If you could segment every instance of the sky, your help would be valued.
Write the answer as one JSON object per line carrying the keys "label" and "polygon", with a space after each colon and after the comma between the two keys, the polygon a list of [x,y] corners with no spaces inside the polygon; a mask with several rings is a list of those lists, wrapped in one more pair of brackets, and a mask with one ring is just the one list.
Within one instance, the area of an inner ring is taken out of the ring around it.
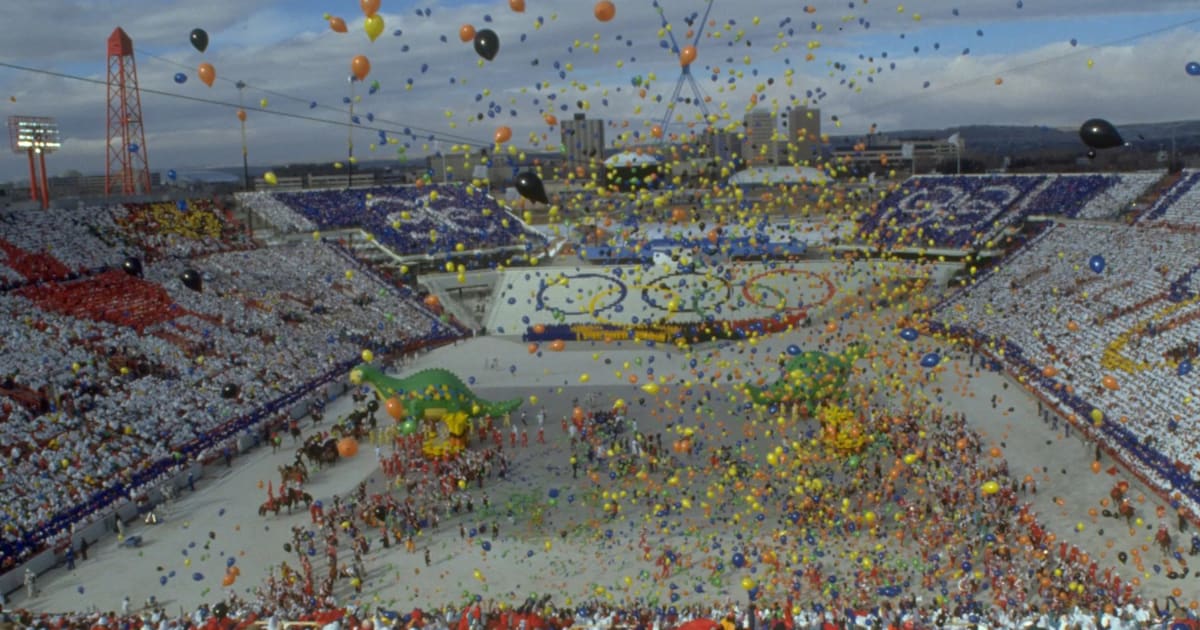
{"label": "sky", "polygon": [[[792,106],[820,107],[824,132],[841,135],[908,129],[942,129],[971,124],[1014,124],[1071,127],[1095,116],[1120,124],[1198,119],[1200,79],[1184,72],[1187,62],[1200,60],[1200,4],[1192,0],[854,0],[714,0],[707,24],[702,21],[708,0],[658,0],[615,0],[616,18],[602,23],[593,15],[592,0],[525,0],[525,12],[515,12],[508,0],[380,1],[384,32],[372,43],[364,32],[365,15],[358,0],[40,0],[35,11],[25,2],[0,2],[0,96],[5,115],[55,116],[63,134],[63,147],[47,159],[48,172],[104,173],[106,143],[106,39],[121,26],[134,41],[147,153],[153,171],[184,171],[241,164],[240,101],[245,110],[249,161],[259,168],[295,162],[346,162],[351,134],[358,159],[414,161],[433,151],[490,146],[499,126],[513,130],[505,149],[515,152],[556,150],[561,140],[545,115],[566,119],[577,113],[609,121],[606,137],[610,147],[648,143],[653,124],[660,123],[681,69],[671,36],[681,48],[696,39],[697,56],[691,67],[721,128],[736,128],[752,103],[783,113]],[[502,43],[494,61],[485,61],[458,35],[463,24],[494,30]],[[687,133],[701,128],[699,107],[680,102],[666,133]],[[0,161],[0,182],[28,177],[25,157],[11,154]],[[370,59],[371,72],[363,83],[347,81],[356,54]],[[188,34],[197,27],[209,33],[207,51],[193,49]],[[197,66],[212,63],[218,77],[210,88],[199,79]],[[325,14],[343,17],[349,32],[333,33]],[[358,123],[349,125],[351,91]]]}

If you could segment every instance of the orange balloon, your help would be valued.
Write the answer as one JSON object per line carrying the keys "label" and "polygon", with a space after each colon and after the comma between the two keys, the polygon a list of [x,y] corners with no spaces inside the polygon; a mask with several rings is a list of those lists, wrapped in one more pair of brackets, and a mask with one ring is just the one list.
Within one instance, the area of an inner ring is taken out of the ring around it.
{"label": "orange balloon", "polygon": [[199,65],[198,70],[198,75],[202,81],[208,86],[211,87],[216,77],[216,72],[214,67],[209,62],[204,62]]}
{"label": "orange balloon", "polygon": [[695,47],[689,44],[682,49],[679,56],[680,60],[680,65],[685,67],[694,62],[697,56],[697,51]]}
{"label": "orange balloon", "polygon": [[1101,470],[1101,465],[1099,461],[1093,461],[1091,464],[1091,469],[1094,474],[1098,474]]}
{"label": "orange balloon", "polygon": [[561,340],[555,340],[551,343],[550,348],[551,350],[557,352],[563,351],[565,348],[565,342]]}
{"label": "orange balloon", "polygon": [[509,0],[510,7],[514,12],[521,13],[525,12],[525,0]]}
{"label": "orange balloon", "polygon": [[237,117],[240,121],[244,122],[245,121],[247,116],[245,110],[239,109],[237,112]]}
{"label": "orange balloon", "polygon": [[533,326],[533,331],[537,334],[543,334],[545,331],[545,325],[540,323]]}
{"label": "orange balloon", "polygon": [[663,130],[661,126],[656,124],[652,126],[651,131],[651,135],[655,138],[661,138],[663,134]]}
{"label": "orange balloon", "polygon": [[398,421],[404,419],[404,407],[402,401],[396,397],[390,397],[385,402],[385,410],[391,418]]}
{"label": "orange balloon", "polygon": [[365,16],[370,17],[377,13],[381,4],[381,0],[360,0],[360,6]]}
{"label": "orange balloon", "polygon": [[345,33],[348,31],[347,26],[343,18],[334,16],[334,17],[329,18],[330,29],[338,33]]}
{"label": "orange balloon", "polygon": [[512,137],[512,131],[510,127],[506,126],[499,126],[494,133],[494,140],[498,145],[506,142]]}
{"label": "orange balloon", "polygon": [[359,81],[363,81],[369,74],[371,67],[370,63],[367,57],[363,55],[357,55],[352,60],[351,67],[352,73]]}
{"label": "orange balloon", "polygon": [[616,9],[615,5],[609,0],[601,0],[594,5],[594,14],[597,20],[603,22],[607,22],[611,20],[615,17]]}
{"label": "orange balloon", "polygon": [[532,343],[528,344],[527,349],[529,354],[535,354],[538,350],[538,345],[535,343]]}
{"label": "orange balloon", "polygon": [[1119,387],[1119,385],[1116,378],[1110,375],[1105,375],[1102,379],[1102,384],[1106,389],[1113,390],[1117,390]]}
{"label": "orange balloon", "polygon": [[544,120],[547,125],[553,126],[557,126],[558,122],[557,118],[552,114],[548,113],[544,115]]}
{"label": "orange balloon", "polygon": [[345,437],[338,441],[337,448],[339,455],[346,458],[352,457],[358,453],[358,443],[353,437]]}
{"label": "orange balloon", "polygon": [[1045,366],[1042,371],[1043,376],[1047,378],[1052,378],[1058,374],[1058,370],[1053,366]]}
{"label": "orange balloon", "polygon": [[469,42],[473,41],[476,35],[475,27],[469,24],[465,24],[460,27],[459,34],[460,40],[463,42]]}

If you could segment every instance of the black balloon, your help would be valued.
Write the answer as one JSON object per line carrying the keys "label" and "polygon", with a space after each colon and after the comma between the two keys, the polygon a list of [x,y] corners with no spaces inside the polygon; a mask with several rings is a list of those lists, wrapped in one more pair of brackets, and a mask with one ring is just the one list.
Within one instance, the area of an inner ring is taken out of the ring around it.
{"label": "black balloon", "polygon": [[202,277],[196,270],[188,269],[181,274],[180,279],[184,286],[194,291],[198,292],[202,291]]}
{"label": "black balloon", "polygon": [[223,399],[232,399],[237,397],[240,393],[240,389],[238,385],[231,383],[226,385],[222,388],[221,395]]}
{"label": "black balloon", "polygon": [[530,171],[519,173],[516,179],[516,189],[521,196],[532,201],[548,204],[549,201],[544,188],[543,182],[537,174]]}
{"label": "black balloon", "polygon": [[122,266],[123,270],[130,276],[138,277],[142,276],[143,269],[141,261],[135,257],[129,257],[124,260]]}
{"label": "black balloon", "polygon": [[373,400],[368,401],[367,406],[367,410],[370,412],[374,412],[378,410],[379,404],[377,400],[371,399]]}
{"label": "black balloon", "polygon": [[192,45],[200,52],[205,52],[207,48],[209,41],[208,35],[205,30],[197,28],[192,30],[190,34],[190,40]]}
{"label": "black balloon", "polygon": [[500,41],[498,35],[490,29],[482,29],[477,32],[474,41],[474,48],[478,55],[489,61],[493,60],[498,53],[500,46]]}
{"label": "black balloon", "polygon": [[1089,119],[1080,127],[1079,134],[1084,144],[1094,149],[1106,149],[1121,146],[1125,143],[1116,128],[1106,120],[1100,119]]}
{"label": "black balloon", "polygon": [[289,543],[285,542],[283,545],[284,551],[290,553],[292,550],[292,545]]}

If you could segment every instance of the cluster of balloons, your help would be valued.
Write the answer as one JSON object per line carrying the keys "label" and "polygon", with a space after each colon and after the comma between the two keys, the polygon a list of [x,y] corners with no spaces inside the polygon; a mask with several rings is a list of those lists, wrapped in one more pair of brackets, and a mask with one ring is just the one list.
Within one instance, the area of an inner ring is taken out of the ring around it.
{"label": "cluster of balloons", "polygon": [[[190,42],[195,49],[203,54],[206,51],[209,44],[209,37],[207,33],[204,29],[197,28],[192,30],[189,36]],[[202,82],[211,87],[216,78],[216,72],[214,66],[210,63],[206,62],[202,62],[198,67],[197,73]],[[175,82],[181,84],[186,81],[186,75],[179,73],[175,75]]]}

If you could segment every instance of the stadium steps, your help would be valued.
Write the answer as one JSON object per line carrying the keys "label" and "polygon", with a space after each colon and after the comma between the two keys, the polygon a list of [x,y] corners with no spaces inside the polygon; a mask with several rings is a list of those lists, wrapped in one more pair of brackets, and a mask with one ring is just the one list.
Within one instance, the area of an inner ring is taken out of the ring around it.
{"label": "stadium steps", "polygon": [[163,287],[129,275],[121,271],[112,270],[84,280],[61,283],[53,283],[22,289],[18,293],[34,302],[39,308],[84,320],[101,321],[134,329],[141,333],[147,327],[166,322],[187,313],[181,309],[172,309],[173,303],[168,293]]}
{"label": "stadium steps", "polygon": [[1176,173],[1166,173],[1135,200],[1131,206],[1136,214],[1132,218],[1136,220],[1155,207],[1161,198],[1165,194],[1181,181],[1184,175],[1181,171]]}
{"label": "stadium steps", "polygon": [[66,277],[72,272],[68,267],[49,254],[28,252],[5,240],[0,238],[0,248],[7,257],[7,266],[19,273],[31,282],[48,281]]}

